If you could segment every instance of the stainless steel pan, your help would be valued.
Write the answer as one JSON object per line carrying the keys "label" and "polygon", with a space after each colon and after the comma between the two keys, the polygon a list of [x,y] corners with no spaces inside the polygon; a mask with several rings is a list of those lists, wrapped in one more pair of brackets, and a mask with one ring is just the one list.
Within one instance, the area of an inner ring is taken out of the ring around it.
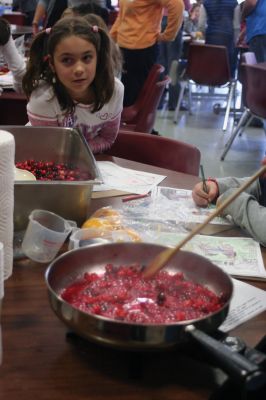
{"label": "stainless steel pan", "polygon": [[166,268],[170,272],[183,272],[187,279],[206,285],[217,294],[223,293],[225,300],[225,304],[219,311],[200,319],[160,325],[146,324],[136,324],[112,320],[96,315],[85,313],[75,308],[61,299],[60,294],[68,285],[82,276],[86,272],[103,272],[106,264],[111,263],[116,266],[138,263],[146,265],[160,252],[166,248],[162,246],[145,243],[112,243],[104,245],[80,248],[66,253],[59,257],[50,264],[45,275],[51,306],[58,317],[73,331],[84,338],[115,347],[136,350],[167,348],[180,344],[193,338],[212,354],[225,371],[236,377],[240,381],[250,379],[257,374],[258,367],[242,356],[231,352],[227,347],[215,340],[206,333],[215,331],[222,323],[226,317],[228,312],[233,290],[233,285],[230,277],[219,268],[203,257],[190,252],[180,251],[173,257]]}

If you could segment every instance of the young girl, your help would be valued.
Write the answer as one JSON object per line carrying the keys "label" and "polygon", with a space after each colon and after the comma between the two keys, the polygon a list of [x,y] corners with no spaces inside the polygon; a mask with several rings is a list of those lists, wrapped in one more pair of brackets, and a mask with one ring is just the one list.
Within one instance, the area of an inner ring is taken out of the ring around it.
{"label": "young girl", "polygon": [[23,79],[23,90],[29,98],[27,109],[30,124],[37,126],[60,126],[77,128],[83,134],[94,153],[102,152],[110,147],[115,140],[119,129],[123,100],[123,93],[124,89],[122,83],[114,77],[113,64],[111,59],[110,40],[107,33],[96,25],[91,25],[82,17],[66,17],[59,21],[50,29],[39,33],[32,42],[29,61],[26,73]]}

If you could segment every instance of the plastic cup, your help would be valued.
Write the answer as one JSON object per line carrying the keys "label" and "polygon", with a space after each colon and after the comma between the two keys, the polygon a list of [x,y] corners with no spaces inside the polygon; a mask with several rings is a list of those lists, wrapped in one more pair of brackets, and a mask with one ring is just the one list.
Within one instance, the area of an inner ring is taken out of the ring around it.
{"label": "plastic cup", "polygon": [[66,220],[58,215],[54,213],[44,210],[33,210],[29,216],[29,222],[22,243],[22,249],[25,255],[31,259],[41,263],[46,263],[52,261],[55,257],[69,234],[77,225],[75,221]]}

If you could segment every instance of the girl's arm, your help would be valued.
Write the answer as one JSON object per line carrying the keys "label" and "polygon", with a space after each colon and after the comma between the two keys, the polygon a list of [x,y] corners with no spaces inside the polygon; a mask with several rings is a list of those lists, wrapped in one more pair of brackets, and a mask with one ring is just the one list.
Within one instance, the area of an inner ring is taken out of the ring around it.
{"label": "girl's arm", "polygon": [[36,34],[38,33],[40,21],[42,21],[44,18],[46,14],[47,6],[47,2],[44,0],[39,0],[36,7],[34,17],[32,23],[33,29],[33,33]]}
{"label": "girl's arm", "polygon": [[22,79],[25,73],[26,69],[26,67],[25,62],[23,58],[19,53],[11,36],[10,37],[8,41],[5,45],[1,46],[0,47],[3,56],[5,61],[8,65],[9,70],[12,72],[13,76],[14,88],[16,92],[21,93],[23,92],[22,87]]}
{"label": "girl's arm", "polygon": [[243,21],[253,10],[254,10],[257,4],[257,0],[245,0],[244,5],[243,3],[242,14],[241,16]]}
{"label": "girl's arm", "polygon": [[103,125],[98,135],[93,138],[94,139],[88,140],[88,143],[91,149],[94,154],[100,153],[110,148],[114,142],[117,136],[120,125],[121,114],[119,114],[116,118],[103,124]]}
{"label": "girl's arm", "polygon": [[167,25],[164,31],[159,35],[158,40],[161,41],[170,41],[174,40],[181,27],[183,20],[184,4],[182,0],[177,1],[169,0],[162,0],[161,3],[167,10],[168,14],[167,23]]}
{"label": "girl's arm", "polygon": [[[258,203],[258,198],[253,195],[246,192],[243,192],[223,211],[222,215],[229,215],[233,218],[234,223],[250,234],[253,238],[259,242],[264,246],[266,246],[266,208]],[[235,189],[228,189],[224,194],[219,197],[218,203],[223,201],[230,196]],[[259,185],[256,181],[256,190],[253,188],[254,192],[255,191],[259,192]]]}

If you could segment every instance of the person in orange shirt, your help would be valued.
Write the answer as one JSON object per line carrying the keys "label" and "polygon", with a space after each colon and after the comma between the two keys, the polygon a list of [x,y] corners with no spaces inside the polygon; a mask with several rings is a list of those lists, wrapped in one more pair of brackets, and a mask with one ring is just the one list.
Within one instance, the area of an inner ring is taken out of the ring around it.
{"label": "person in orange shirt", "polygon": [[[110,31],[112,37],[121,49],[124,61],[123,68],[122,79],[125,89],[124,102],[124,106],[129,106],[134,103],[144,83],[153,64],[156,63],[159,51],[158,46],[158,42],[163,41],[170,41],[174,40],[181,26],[183,19],[184,4],[182,0],[120,0],[119,5],[119,12],[116,20]],[[164,31],[161,33],[161,24],[164,7],[167,11],[168,15],[167,25]]]}

